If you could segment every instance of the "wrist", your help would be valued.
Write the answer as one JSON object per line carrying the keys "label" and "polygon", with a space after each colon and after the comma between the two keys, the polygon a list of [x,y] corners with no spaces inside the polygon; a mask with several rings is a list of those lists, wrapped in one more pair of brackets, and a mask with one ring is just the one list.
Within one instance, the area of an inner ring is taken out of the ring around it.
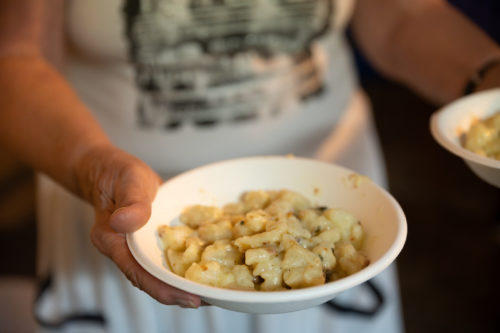
{"label": "wrist", "polygon": [[499,64],[492,68],[484,75],[483,79],[480,84],[479,83],[474,91],[474,92],[478,92],[481,91],[500,87],[500,64]]}
{"label": "wrist", "polygon": [[467,95],[476,92],[496,87],[500,87],[500,55],[489,59],[481,64],[468,79],[464,88],[463,95]]}

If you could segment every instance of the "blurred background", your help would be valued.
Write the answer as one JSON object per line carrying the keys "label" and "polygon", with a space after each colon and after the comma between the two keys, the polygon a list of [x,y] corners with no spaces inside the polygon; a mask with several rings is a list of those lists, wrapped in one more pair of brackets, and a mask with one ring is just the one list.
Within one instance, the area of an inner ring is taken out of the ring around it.
{"label": "blurred background", "polygon": [[[369,66],[353,44],[362,85],[371,99],[375,114],[376,123],[384,150],[389,180],[389,189],[402,206],[407,216],[409,227],[407,243],[398,259],[399,276],[406,332],[418,332],[500,332],[500,255],[500,190],[480,181],[460,159],[448,153],[432,139],[429,129],[429,117],[437,109],[403,87],[382,78]],[[0,282],[12,278],[27,289],[35,276],[36,238],[33,172],[0,149]],[[500,43],[500,0],[456,0],[450,1],[478,24]],[[0,288],[0,332],[2,332],[2,315],[8,307],[12,314],[12,305],[1,301],[10,291]],[[30,308],[30,298],[19,301],[19,312]]]}

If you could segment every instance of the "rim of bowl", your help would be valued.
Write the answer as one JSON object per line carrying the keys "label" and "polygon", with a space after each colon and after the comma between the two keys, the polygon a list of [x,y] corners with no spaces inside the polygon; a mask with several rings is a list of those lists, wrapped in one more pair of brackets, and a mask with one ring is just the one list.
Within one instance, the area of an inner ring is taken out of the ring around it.
{"label": "rim of bowl", "polygon": [[431,115],[430,126],[431,133],[435,140],[444,148],[455,155],[465,160],[497,169],[500,169],[500,161],[477,154],[471,151],[451,140],[443,133],[441,123],[444,115],[459,109],[456,107],[466,101],[469,101],[473,99],[484,98],[483,96],[500,94],[500,88],[477,93],[459,99],[449,104],[442,107]]}
{"label": "rim of bowl", "polygon": [[[142,256],[132,233],[126,235],[128,246],[133,256],[144,269],[162,281],[181,290],[200,296],[225,301],[243,303],[274,303],[298,301],[330,295],[334,295],[347,289],[362,283],[377,275],[390,265],[400,253],[405,243],[407,235],[407,223],[405,215],[399,204],[390,193],[372,181],[371,183],[380,190],[382,195],[389,200],[396,211],[398,223],[395,239],[387,251],[377,260],[358,272],[344,278],[317,286],[283,291],[254,291],[236,290],[206,285],[191,281],[155,264],[147,256]],[[256,156],[252,157],[238,158],[213,163],[198,167],[167,180],[164,185],[178,177],[206,168],[229,162],[242,162],[246,160],[271,159],[291,159],[300,160],[323,164],[330,164],[345,170],[354,171],[335,164],[308,158],[280,156]]]}

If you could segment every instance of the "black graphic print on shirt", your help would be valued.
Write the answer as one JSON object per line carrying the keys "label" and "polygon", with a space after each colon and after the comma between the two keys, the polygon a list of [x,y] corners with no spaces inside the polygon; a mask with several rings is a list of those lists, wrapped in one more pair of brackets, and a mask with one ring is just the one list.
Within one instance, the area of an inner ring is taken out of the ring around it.
{"label": "black graphic print on shirt", "polygon": [[139,90],[138,120],[142,126],[172,129],[188,122],[198,125],[222,124],[237,121],[245,121],[277,114],[298,102],[322,92],[323,87],[320,64],[320,57],[313,42],[329,30],[333,7],[333,0],[126,0],[125,8],[127,37],[130,44],[130,55],[135,67],[136,80]]}

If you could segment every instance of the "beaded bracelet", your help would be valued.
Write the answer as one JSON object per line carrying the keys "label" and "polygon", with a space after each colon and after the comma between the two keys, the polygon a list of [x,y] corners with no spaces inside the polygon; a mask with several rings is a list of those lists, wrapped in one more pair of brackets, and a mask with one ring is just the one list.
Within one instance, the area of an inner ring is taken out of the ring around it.
{"label": "beaded bracelet", "polygon": [[500,57],[498,57],[490,60],[484,63],[472,76],[467,82],[464,90],[463,95],[467,95],[473,93],[477,87],[482,81],[487,72],[491,69],[498,65],[500,65]]}

